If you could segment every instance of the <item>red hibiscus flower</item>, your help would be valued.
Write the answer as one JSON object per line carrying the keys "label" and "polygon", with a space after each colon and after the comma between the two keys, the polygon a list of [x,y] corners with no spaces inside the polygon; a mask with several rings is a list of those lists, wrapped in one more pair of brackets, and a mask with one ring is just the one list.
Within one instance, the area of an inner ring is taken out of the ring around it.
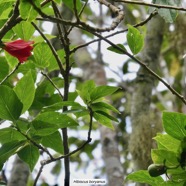
{"label": "red hibiscus flower", "polygon": [[5,42],[4,45],[3,49],[7,51],[10,54],[18,59],[20,63],[22,63],[27,60],[28,57],[32,55],[31,50],[32,52],[33,46],[31,45],[35,42],[33,41],[26,41],[19,39],[21,40],[18,40],[10,42]]}

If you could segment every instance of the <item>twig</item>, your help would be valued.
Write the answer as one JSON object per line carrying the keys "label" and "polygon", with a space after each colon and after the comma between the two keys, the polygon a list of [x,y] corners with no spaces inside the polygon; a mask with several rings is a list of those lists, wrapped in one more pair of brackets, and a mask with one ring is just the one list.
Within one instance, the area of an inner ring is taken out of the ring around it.
{"label": "twig", "polygon": [[51,1],[54,2],[51,0],[43,0],[45,1],[41,2],[40,6],[41,4],[41,8],[42,7],[51,2]]}
{"label": "twig", "polygon": [[15,127],[20,134],[21,134],[29,141],[35,146],[39,149],[40,149],[44,152],[46,152],[49,156],[51,160],[54,159],[52,155],[51,155],[49,151],[39,144],[38,144],[25,134],[18,128],[20,127],[15,126]]}
{"label": "twig", "polygon": [[80,25],[86,29],[86,30],[90,30],[94,32],[102,32],[111,31],[115,29],[121,22],[124,18],[124,11],[108,2],[105,0],[96,0],[101,4],[103,4],[108,7],[111,11],[117,15],[110,26],[108,27],[103,28],[99,28],[93,27],[84,22],[80,21],[79,24]]}
{"label": "twig", "polygon": [[[41,16],[46,19],[43,20],[48,21],[55,23],[60,23],[64,25],[69,25],[74,26],[78,23],[75,22],[71,22],[71,21],[64,20],[60,18],[53,17],[48,15],[43,12],[42,11],[42,10],[35,5],[33,1],[34,0],[29,0],[29,2],[33,7],[39,14]],[[43,19],[37,18],[37,20],[41,20]]]}
{"label": "twig", "polygon": [[77,8],[76,4],[76,0],[73,0],[73,4],[74,8],[73,6],[75,17],[76,17],[76,21],[79,22],[79,17]]}
{"label": "twig", "polygon": [[80,18],[85,8],[88,3],[88,1],[85,1],[85,2],[82,8],[79,13],[79,16]]}
{"label": "twig", "polygon": [[[70,63],[70,52],[69,45],[70,45],[68,37],[68,33],[65,25],[61,25],[63,26],[63,32],[59,23],[57,23],[58,33],[59,31],[59,37],[62,44],[63,45],[66,56],[65,57],[65,61],[66,67],[63,74],[62,75],[64,79],[64,92],[63,101],[67,101],[68,100],[69,90],[69,81]],[[64,182],[65,180],[65,186],[69,186],[70,174],[70,161],[68,156],[64,158],[65,176]],[[67,128],[63,128],[60,130],[62,130],[64,154],[68,154],[69,153],[68,138],[68,133]],[[55,13],[56,18],[60,18],[62,19],[61,13],[59,11],[55,3],[52,3],[53,8]],[[63,112],[67,111],[67,107],[65,105],[63,108]]]}
{"label": "twig", "polygon": [[39,171],[34,181],[34,182],[33,186],[37,186],[37,182],[43,170],[44,166],[44,164],[41,164]]}
{"label": "twig", "polygon": [[63,96],[60,90],[59,89],[48,75],[42,71],[41,70],[41,74],[47,78],[53,86],[58,92],[61,98],[63,99]]}
{"label": "twig", "polygon": [[0,30],[0,41],[8,31],[12,29],[12,27],[13,27],[23,19],[19,17],[18,19],[19,14],[19,10],[18,8],[20,0],[17,0],[14,6],[13,12],[12,16],[11,16]]}
{"label": "twig", "polygon": [[48,164],[54,161],[60,160],[64,158],[69,157],[82,149],[89,143],[92,141],[91,135],[93,120],[93,112],[91,108],[90,107],[88,108],[90,116],[89,127],[87,139],[87,141],[86,141],[79,147],[73,151],[72,151],[67,154],[61,156],[57,158],[46,160],[41,163],[44,165]]}
{"label": "twig", "polygon": [[16,66],[12,71],[13,72],[10,72],[0,83],[1,86],[13,73],[14,75],[14,72],[18,69],[21,64],[20,61]]}
{"label": "twig", "polygon": [[159,8],[172,9],[182,11],[186,11],[186,8],[173,6],[169,5],[156,4],[143,2],[141,1],[136,1],[132,0],[134,1],[124,0],[115,0],[115,2],[119,2],[132,4],[136,4],[145,6],[149,6]]}
{"label": "twig", "polygon": [[60,18],[52,17],[47,15],[43,12],[34,4],[33,0],[28,1],[31,3],[33,7],[44,19],[38,18],[36,19],[39,20],[43,20],[52,22],[56,23],[60,23],[64,25],[69,25],[74,26],[76,27],[81,26],[85,28],[87,29],[85,30],[89,30],[97,32],[104,32],[114,30],[124,18],[124,12],[120,9],[109,3],[105,0],[96,0],[100,3],[103,4],[113,11],[113,12],[117,12],[117,17],[115,18],[110,26],[111,27],[101,28],[93,27],[82,21],[74,22],[64,20]]}
{"label": "twig", "polygon": [[47,43],[51,50],[58,64],[61,74],[64,75],[65,73],[64,69],[62,65],[62,63],[56,51],[50,42],[42,32],[33,21],[32,24],[34,27],[40,34]]}
{"label": "twig", "polygon": [[[157,11],[153,11],[145,20],[138,23],[134,25],[133,26],[133,27],[137,27],[145,25],[146,23],[152,19],[152,16],[153,18],[156,14],[157,16]],[[91,41],[84,44],[80,45],[76,47],[71,50],[71,53],[75,53],[78,49],[85,47],[93,43],[98,42],[103,39],[97,38],[99,39],[95,39]],[[127,29],[129,28],[118,31],[115,32],[106,36],[105,37],[105,38],[109,38],[114,36],[125,32],[129,30]]]}
{"label": "twig", "polygon": [[[177,96],[184,104],[186,104],[186,100],[183,95],[179,94],[172,86],[165,81],[157,74],[146,65],[146,64],[139,60],[135,57],[129,53],[125,50],[119,47],[109,40],[103,36],[95,32],[91,33],[93,34],[106,42],[118,50],[122,52],[123,52],[123,54],[127,55],[127,56],[135,61],[143,67],[152,75],[165,85],[172,93],[173,94]],[[83,27],[82,29],[84,29]]]}
{"label": "twig", "polygon": [[57,158],[49,159],[50,160],[45,160],[41,162],[41,166],[37,175],[34,182],[34,186],[36,186],[38,180],[40,176],[45,165],[46,165],[52,162],[63,159],[64,158],[68,157],[74,154],[84,148],[87,144],[91,142],[92,138],[91,139],[91,135],[93,120],[93,112],[91,108],[89,106],[88,110],[89,108],[90,117],[89,128],[88,132],[87,141],[84,142],[80,147],[69,153],[64,155]]}
{"label": "twig", "polygon": [[[66,45],[65,40],[63,36],[62,28],[61,27],[59,23],[55,23],[57,24],[57,28],[59,33],[59,38],[61,42],[61,43],[63,46],[64,47]],[[56,18],[61,18],[62,20],[62,17],[60,12],[57,6],[53,1],[52,3],[52,7],[53,7]],[[62,25],[63,29],[66,35],[66,33],[67,33],[65,25]]]}

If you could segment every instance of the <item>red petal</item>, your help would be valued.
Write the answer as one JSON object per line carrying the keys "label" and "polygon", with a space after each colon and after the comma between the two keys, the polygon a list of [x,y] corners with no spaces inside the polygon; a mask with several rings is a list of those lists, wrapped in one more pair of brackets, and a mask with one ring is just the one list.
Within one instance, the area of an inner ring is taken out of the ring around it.
{"label": "red petal", "polygon": [[30,45],[34,43],[34,41],[29,41],[19,40],[15,40],[17,41],[8,42],[3,45],[5,45],[4,49],[10,54],[15,57],[19,59],[18,60],[22,63],[22,62],[27,60],[27,59],[31,54],[31,52],[33,48],[34,47]]}

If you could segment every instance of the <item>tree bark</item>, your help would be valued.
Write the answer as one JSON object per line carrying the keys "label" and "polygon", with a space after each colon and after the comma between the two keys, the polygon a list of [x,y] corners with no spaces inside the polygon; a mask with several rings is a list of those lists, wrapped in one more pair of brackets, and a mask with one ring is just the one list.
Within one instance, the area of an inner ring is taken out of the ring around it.
{"label": "tree bark", "polygon": [[9,180],[8,179],[8,183],[7,186],[26,186],[27,184],[28,178],[30,173],[28,165],[21,160],[17,155],[13,164],[13,167],[11,172],[11,176]]}
{"label": "tree bark", "polygon": [[[151,163],[151,150],[153,142],[152,139],[158,131],[161,132],[161,126],[160,117],[158,112],[153,112],[151,108],[151,101],[152,91],[155,83],[155,79],[143,68],[140,68],[137,74],[135,89],[135,91],[133,94],[131,109],[131,113],[132,131],[129,142],[129,149],[131,153],[133,158],[134,168],[135,171],[142,169],[146,169]],[[141,60],[145,63],[154,71],[156,71],[158,67],[159,58],[163,35],[164,22],[163,19],[156,15],[147,25],[147,32],[145,40],[145,46],[141,56]],[[143,184],[136,184],[139,185],[145,185]]]}

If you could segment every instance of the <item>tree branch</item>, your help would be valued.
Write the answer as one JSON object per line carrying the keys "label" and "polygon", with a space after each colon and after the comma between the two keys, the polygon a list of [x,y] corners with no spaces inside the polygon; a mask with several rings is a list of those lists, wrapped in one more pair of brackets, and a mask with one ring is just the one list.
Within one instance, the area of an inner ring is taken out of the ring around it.
{"label": "tree branch", "polygon": [[115,2],[119,2],[131,4],[136,4],[146,6],[154,7],[159,8],[172,9],[182,11],[186,11],[186,8],[173,6],[168,5],[156,4],[143,2],[139,1],[135,1],[123,0],[115,0]]}
{"label": "tree branch", "polygon": [[42,32],[33,21],[32,24],[34,27],[40,34],[46,42],[50,48],[58,64],[61,74],[64,76],[65,72],[63,67],[62,64],[62,63],[56,51],[53,46],[52,46],[50,42]]}
{"label": "tree branch", "polygon": [[61,98],[63,99],[63,96],[60,90],[59,89],[48,75],[42,71],[41,70],[41,74],[46,77],[53,86],[58,92]]}
{"label": "tree branch", "polygon": [[25,134],[18,128],[20,127],[15,126],[15,127],[20,134],[21,134],[29,141],[35,146],[39,149],[43,150],[42,151],[47,153],[51,160],[54,159],[52,155],[51,155],[49,151],[39,144],[38,144]]}
{"label": "tree branch", "polygon": [[[157,11],[153,11],[145,20],[138,23],[134,25],[133,26],[133,27],[137,27],[145,25],[147,22],[151,20],[154,16],[158,14]],[[74,53],[79,49],[85,47],[93,43],[98,42],[102,40],[100,37],[99,39],[97,39],[91,40],[91,41],[84,44],[78,46],[74,48],[69,52]],[[128,29],[129,28],[118,31],[115,32],[106,36],[105,37],[105,38],[109,38],[114,36],[128,31]]]}
{"label": "tree branch", "polygon": [[13,12],[12,16],[11,16],[0,30],[0,41],[8,31],[12,29],[12,27],[13,27],[22,20],[22,18],[17,16],[19,16],[19,11],[18,7],[20,2],[20,0],[17,0],[14,6]]}
{"label": "tree branch", "polygon": [[14,74],[14,72],[18,69],[21,64],[22,63],[18,63],[14,69],[13,68],[12,72],[9,73],[0,83],[1,86],[10,76]]}
{"label": "tree branch", "polygon": [[[184,104],[186,104],[186,100],[183,95],[180,94],[169,84],[162,78],[152,70],[143,62],[139,60],[135,57],[129,53],[125,50],[119,47],[115,44],[103,36],[95,32],[92,32],[92,34],[93,34],[99,38],[103,40],[118,50],[122,52],[130,58],[134,60],[136,62],[142,66],[152,75],[166,86],[172,93],[173,94],[177,96]],[[83,27],[82,29],[84,29]]]}

